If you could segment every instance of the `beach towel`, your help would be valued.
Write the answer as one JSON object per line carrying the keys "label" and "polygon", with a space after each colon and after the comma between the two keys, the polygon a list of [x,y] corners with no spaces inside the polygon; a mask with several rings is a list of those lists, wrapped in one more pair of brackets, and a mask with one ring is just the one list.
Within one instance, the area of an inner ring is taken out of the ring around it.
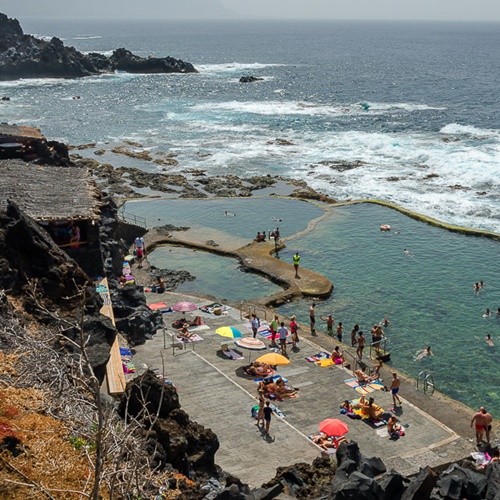
{"label": "beach towel", "polygon": [[315,362],[316,365],[321,367],[325,367],[334,366],[335,364],[331,358],[327,358],[329,359],[323,359]]}
{"label": "beach towel", "polygon": [[125,348],[121,347],[119,348],[120,354],[120,355],[125,356],[132,356],[132,353],[130,349],[129,348]]}
{"label": "beach towel", "polygon": [[234,350],[229,349],[227,350],[222,350],[221,352],[227,357],[232,360],[241,360],[245,358]]}
{"label": "beach towel", "polygon": [[285,419],[286,413],[282,411],[275,405],[271,403],[270,406],[274,414],[275,412],[276,416],[282,419]]}
{"label": "beach towel", "polygon": [[205,324],[200,324],[202,325],[197,325],[189,326],[188,329],[189,332],[192,332],[206,330],[210,329],[210,327],[209,326]]}
{"label": "beach towel", "polygon": [[261,382],[270,378],[272,378],[272,381],[275,382],[281,378],[286,384],[288,381],[288,379],[278,374],[274,374],[276,375],[272,375],[272,377],[260,378],[254,379],[254,382],[257,383]]}
{"label": "beach towel", "polygon": [[376,430],[377,435],[380,437],[385,438],[389,436],[386,425],[385,427],[381,428]]}
{"label": "beach towel", "polygon": [[176,339],[181,342],[187,343],[188,342],[195,342],[204,340],[203,338],[196,334],[194,334],[188,338],[180,337],[176,336]]}
{"label": "beach towel", "polygon": [[200,306],[199,309],[203,312],[211,314],[215,314],[215,313],[218,309],[220,312],[224,312],[229,310],[232,308],[229,306],[218,303],[213,303],[204,306]]}
{"label": "beach towel", "polygon": [[309,356],[305,358],[308,362],[310,362],[314,363],[323,359],[327,359],[331,357],[329,353],[323,351],[316,354]]}
{"label": "beach towel", "polygon": [[[296,399],[300,397],[300,394],[297,392],[293,392],[291,393],[285,394],[278,397],[278,400],[283,401],[281,400]],[[288,386],[287,388],[289,388]]]}
{"label": "beach towel", "polygon": [[[270,340],[272,339],[272,335],[269,330],[267,332],[263,331],[258,333],[263,336],[267,339]],[[279,340],[279,335],[277,332],[275,335],[275,340]],[[291,333],[288,331],[286,336],[287,338],[290,337]]]}
{"label": "beach towel", "polygon": [[158,303],[153,303],[148,305],[148,307],[152,310],[157,310],[168,309],[168,307],[166,303],[162,302],[156,302]]}
{"label": "beach towel", "polygon": [[343,382],[347,385],[353,388],[360,394],[368,394],[374,392],[375,390],[379,390],[384,389],[383,384],[378,381],[373,382],[365,384],[360,384],[357,378],[351,378],[353,379],[348,379]]}
{"label": "beach towel", "polygon": [[129,363],[123,363],[122,361],[122,367],[125,374],[131,373],[135,373],[135,367],[133,364]]}

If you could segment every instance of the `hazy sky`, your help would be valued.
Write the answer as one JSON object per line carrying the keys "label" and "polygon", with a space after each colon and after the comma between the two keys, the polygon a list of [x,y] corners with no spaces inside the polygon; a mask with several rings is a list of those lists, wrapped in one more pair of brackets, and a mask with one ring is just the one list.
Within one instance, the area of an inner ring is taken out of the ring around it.
{"label": "hazy sky", "polygon": [[232,18],[243,17],[297,19],[376,19],[399,20],[409,19],[420,20],[477,20],[500,21],[500,0],[357,0],[353,1],[343,0],[140,0],[86,0],[82,1],[68,0],[0,0],[0,11],[12,17],[43,17],[54,18],[58,17],[145,18],[164,19],[173,18]]}
{"label": "hazy sky", "polygon": [[352,1],[338,0],[218,0],[221,4],[236,12],[249,15],[273,17],[298,18],[367,19],[394,19],[483,20],[500,20],[500,0],[418,0],[414,1],[402,0],[358,0]]}

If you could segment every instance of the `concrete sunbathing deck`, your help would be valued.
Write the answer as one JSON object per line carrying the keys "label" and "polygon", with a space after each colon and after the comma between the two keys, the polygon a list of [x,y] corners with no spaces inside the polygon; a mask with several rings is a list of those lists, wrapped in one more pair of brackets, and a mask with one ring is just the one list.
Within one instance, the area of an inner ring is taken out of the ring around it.
{"label": "concrete sunbathing deck", "polygon": [[[408,424],[405,436],[396,441],[380,436],[377,431],[364,421],[351,419],[339,413],[339,404],[346,399],[355,399],[361,395],[343,382],[353,375],[342,367],[321,368],[303,359],[322,350],[319,343],[331,349],[332,339],[321,336],[314,338],[307,334],[301,335],[300,350],[293,352],[288,348],[291,365],[278,368],[277,373],[289,379],[289,384],[300,389],[298,398],[275,403],[286,415],[284,421],[273,415],[269,438],[265,436],[250,415],[252,406],[256,404],[257,383],[242,374],[241,367],[267,351],[243,351],[244,360],[229,360],[219,352],[220,344],[227,341],[232,346],[232,341],[216,334],[215,330],[220,326],[237,326],[245,336],[251,336],[251,332],[245,325],[248,320],[241,317],[239,311],[231,309],[226,316],[216,316],[196,311],[185,316],[190,319],[199,314],[209,327],[196,332],[204,339],[173,350],[170,325],[182,313],[168,313],[163,316],[167,329],[165,335],[160,332],[144,345],[135,347],[134,362],[139,373],[143,372],[142,364],[162,370],[163,362],[165,375],[178,387],[181,406],[193,420],[213,430],[219,438],[220,447],[215,460],[225,470],[236,475],[253,487],[258,486],[274,477],[277,467],[304,461],[309,463],[323,452],[306,437],[317,431],[319,422],[326,418],[338,418],[346,422],[350,430],[346,438],[358,442],[363,455],[381,457],[386,465],[404,474],[416,473],[424,465],[436,466],[467,457],[474,449],[472,443],[409,402],[404,396],[415,390],[406,380],[402,385],[401,397],[403,401],[402,410],[397,413],[401,423]],[[189,300],[200,306],[207,303],[201,299],[174,293],[146,294],[148,302],[163,301],[170,305],[181,300]],[[455,411],[454,420],[468,419],[467,409],[451,408],[450,400],[438,398],[429,403],[434,414],[438,405],[442,412]],[[386,410],[393,406],[390,393],[376,390],[372,395],[378,404]],[[384,373],[384,383],[389,384],[389,378]],[[269,341],[261,337],[268,346]],[[464,424],[460,430],[468,428]]]}

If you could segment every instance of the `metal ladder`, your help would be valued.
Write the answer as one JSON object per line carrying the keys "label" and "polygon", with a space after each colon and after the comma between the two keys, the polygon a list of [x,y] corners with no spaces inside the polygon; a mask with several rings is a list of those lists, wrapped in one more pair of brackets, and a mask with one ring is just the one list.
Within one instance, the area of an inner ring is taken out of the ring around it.
{"label": "metal ladder", "polygon": [[421,390],[424,394],[428,395],[432,395],[435,391],[435,386],[434,379],[432,373],[425,371],[421,371],[417,377],[416,382],[417,390]]}

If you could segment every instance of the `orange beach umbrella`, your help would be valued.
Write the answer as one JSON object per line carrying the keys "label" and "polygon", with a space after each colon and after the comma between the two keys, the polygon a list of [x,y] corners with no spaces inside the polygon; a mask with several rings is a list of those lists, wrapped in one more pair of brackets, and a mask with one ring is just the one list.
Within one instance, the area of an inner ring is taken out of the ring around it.
{"label": "orange beach umbrella", "polygon": [[270,365],[274,366],[283,365],[287,365],[291,363],[289,359],[288,359],[284,356],[280,354],[272,352],[265,354],[256,359],[256,361],[269,364]]}

